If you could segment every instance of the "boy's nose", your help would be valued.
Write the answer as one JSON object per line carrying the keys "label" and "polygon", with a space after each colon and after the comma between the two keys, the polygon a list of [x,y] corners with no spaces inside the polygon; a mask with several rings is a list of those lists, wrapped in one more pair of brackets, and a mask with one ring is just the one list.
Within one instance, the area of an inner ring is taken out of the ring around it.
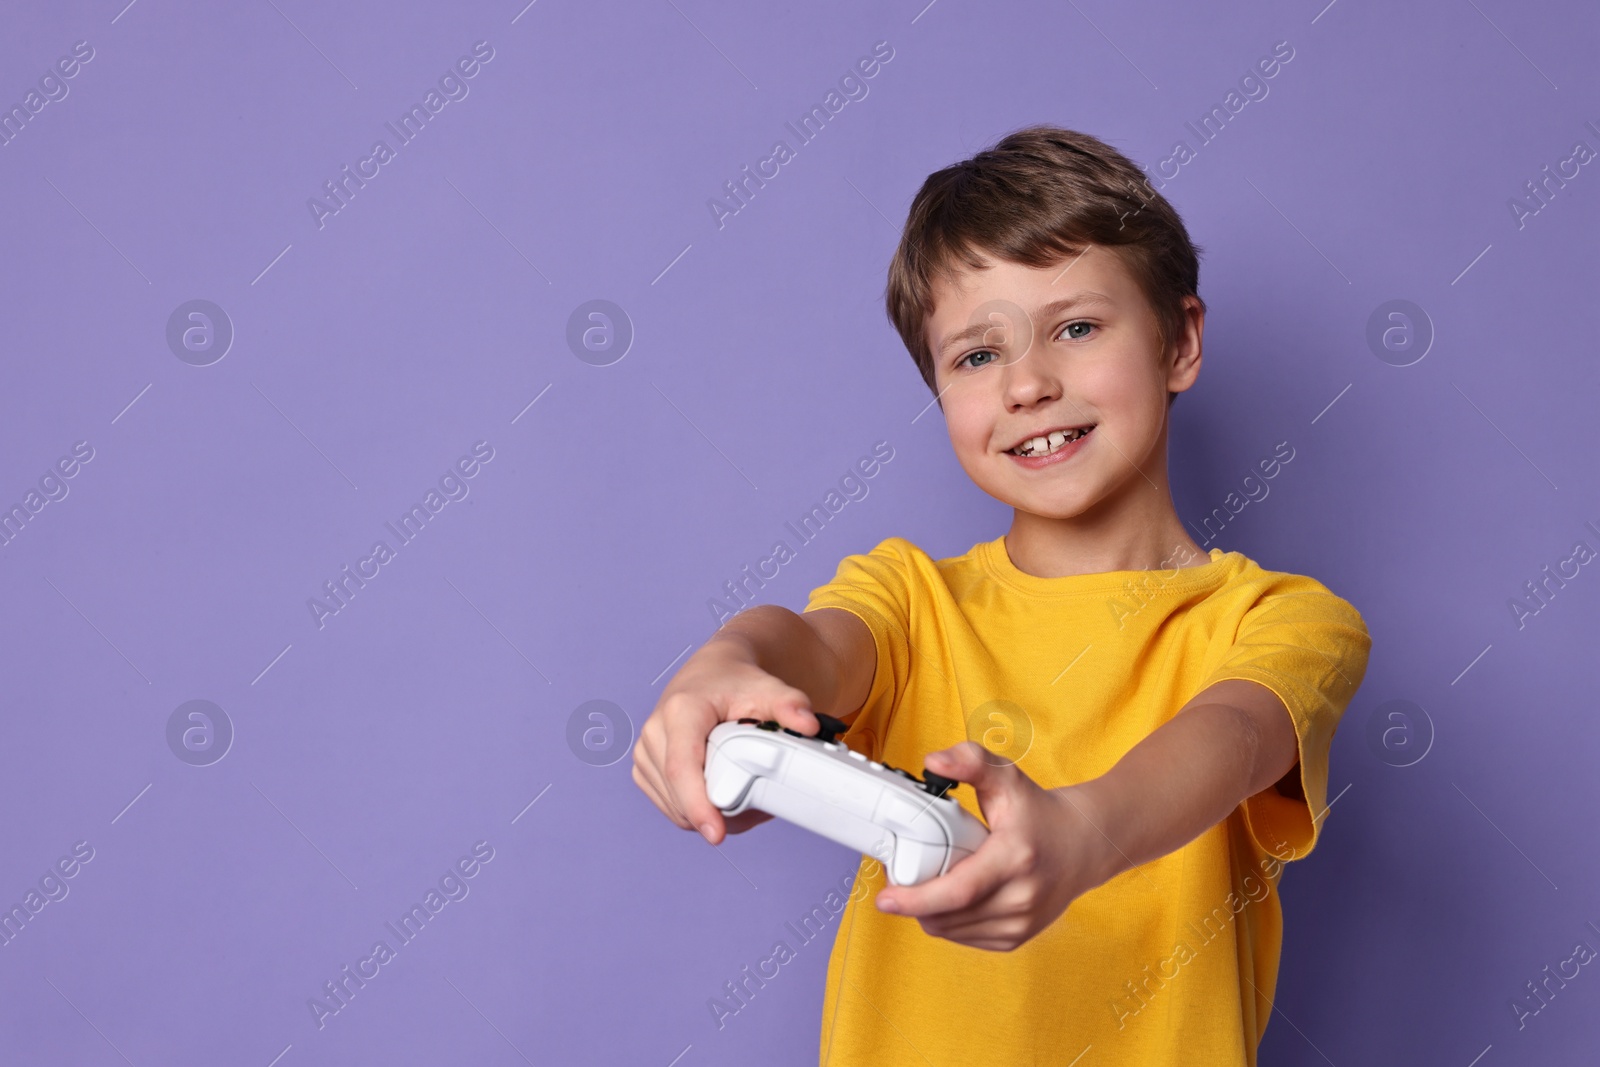
{"label": "boy's nose", "polygon": [[1015,409],[1032,406],[1042,401],[1057,399],[1061,396],[1062,389],[1059,377],[1040,360],[1030,354],[1010,363],[1002,369],[1004,380],[1003,386],[1008,407]]}

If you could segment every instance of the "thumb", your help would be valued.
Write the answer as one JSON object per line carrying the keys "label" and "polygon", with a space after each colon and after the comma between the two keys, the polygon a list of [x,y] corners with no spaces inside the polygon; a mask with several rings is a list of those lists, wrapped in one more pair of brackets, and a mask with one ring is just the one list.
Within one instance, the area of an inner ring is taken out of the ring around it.
{"label": "thumb", "polygon": [[990,751],[973,741],[965,741],[929,754],[924,761],[926,769],[943,776],[971,784],[977,797],[980,808],[987,817],[994,802],[999,801],[1017,791],[1027,780],[1014,762]]}

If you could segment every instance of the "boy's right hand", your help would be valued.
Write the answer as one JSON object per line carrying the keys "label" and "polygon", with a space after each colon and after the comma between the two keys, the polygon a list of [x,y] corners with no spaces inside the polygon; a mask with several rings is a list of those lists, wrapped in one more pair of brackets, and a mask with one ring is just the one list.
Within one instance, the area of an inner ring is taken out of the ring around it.
{"label": "boy's right hand", "polygon": [[711,844],[719,844],[727,833],[739,833],[772,817],[755,809],[727,818],[708,799],[704,774],[708,736],[717,725],[742,718],[771,719],[802,734],[814,735],[819,727],[808,694],[758,667],[738,641],[713,641],[696,651],[667,685],[650,717],[645,721],[633,749],[633,780],[668,818],[684,829],[697,829]]}

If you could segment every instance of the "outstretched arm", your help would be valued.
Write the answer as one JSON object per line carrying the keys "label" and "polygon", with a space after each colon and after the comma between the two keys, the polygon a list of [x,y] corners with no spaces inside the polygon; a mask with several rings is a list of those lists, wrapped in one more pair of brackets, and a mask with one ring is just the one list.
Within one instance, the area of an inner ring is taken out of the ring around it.
{"label": "outstretched arm", "polygon": [[1010,952],[1057,919],[1073,899],[1122,872],[1178,849],[1223,819],[1247,798],[1276,784],[1287,785],[1297,764],[1298,742],[1287,708],[1272,690],[1250,680],[1230,679],[1209,686],[1099,778],[1058,789],[1044,790],[1014,766],[969,741],[927,756],[926,765],[937,773],[973,784],[991,833],[981,848],[946,874],[917,886],[889,886],[876,897],[880,909],[917,918],[926,932],[980,948]]}
{"label": "outstretched arm", "polygon": [[1270,688],[1249,680],[1229,679],[1206,688],[1180,710],[1178,714],[1133,748],[1107,774],[1083,785],[1089,791],[1095,820],[1116,848],[1112,852],[1112,876],[1176,850],[1228,816],[1244,800],[1274,785],[1287,795],[1298,796],[1298,744],[1293,722],[1285,705]]}
{"label": "outstretched arm", "polygon": [[720,844],[727,832],[740,832],[772,817],[754,809],[727,820],[707,798],[704,775],[708,735],[717,724],[747,716],[773,719],[803,734],[815,733],[818,713],[840,718],[853,715],[868,695],[876,666],[876,648],[866,624],[848,612],[831,608],[799,614],[775,605],[757,605],[728,620],[671,678],[633,748],[633,781],[679,827],[698,829],[711,844]]}

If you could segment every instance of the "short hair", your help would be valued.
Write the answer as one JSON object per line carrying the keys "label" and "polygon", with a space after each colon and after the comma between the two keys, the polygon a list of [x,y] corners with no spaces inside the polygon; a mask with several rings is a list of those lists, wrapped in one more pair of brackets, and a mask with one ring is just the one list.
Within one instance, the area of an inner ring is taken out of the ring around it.
{"label": "short hair", "polygon": [[898,247],[890,263],[885,298],[886,310],[929,388],[937,394],[934,360],[924,329],[933,311],[932,290],[935,279],[954,277],[960,263],[977,270],[980,252],[1031,267],[1048,267],[1094,244],[1117,251],[1154,311],[1163,356],[1185,326],[1181,297],[1198,295],[1198,255],[1204,250],[1192,242],[1180,216],[1128,157],[1092,135],[1054,126],[1036,125],[1010,133],[988,149],[929,176],[914,199]]}

